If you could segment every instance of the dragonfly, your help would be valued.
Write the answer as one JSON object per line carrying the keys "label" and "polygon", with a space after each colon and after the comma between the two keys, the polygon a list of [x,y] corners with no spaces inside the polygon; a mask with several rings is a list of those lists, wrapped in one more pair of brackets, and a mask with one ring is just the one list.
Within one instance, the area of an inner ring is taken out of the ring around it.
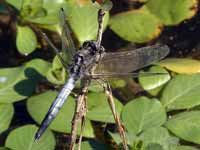
{"label": "dragonfly", "polygon": [[169,51],[168,46],[164,45],[157,45],[149,46],[141,48],[135,50],[118,52],[106,52],[103,46],[101,45],[103,29],[103,22],[105,14],[105,10],[99,9],[98,14],[98,29],[97,36],[96,40],[85,41],[80,48],[76,52],[76,49],[72,39],[69,25],[65,14],[63,9],[61,9],[61,15],[60,24],[62,28],[62,36],[61,34],[63,56],[50,40],[45,33],[42,32],[45,39],[57,54],[61,62],[68,72],[69,73],[69,77],[52,104],[49,109],[40,126],[35,135],[35,140],[39,140],[39,139],[43,134],[50,124],[54,119],[72,91],[75,87],[76,82],[80,79],[81,80],[86,80],[91,81],[92,79],[96,79],[116,77],[120,77],[130,75],[134,77],[139,74],[132,72],[149,65],[158,61],[162,59],[168,55]]}

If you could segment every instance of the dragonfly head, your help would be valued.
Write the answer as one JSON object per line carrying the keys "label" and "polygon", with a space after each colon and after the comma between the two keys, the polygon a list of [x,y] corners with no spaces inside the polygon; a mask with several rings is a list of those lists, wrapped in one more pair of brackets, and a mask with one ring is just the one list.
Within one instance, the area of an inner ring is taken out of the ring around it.
{"label": "dragonfly head", "polygon": [[95,55],[96,53],[100,53],[100,54],[104,52],[105,50],[103,46],[101,46],[99,47],[96,41],[90,40],[92,41],[85,41],[82,46],[83,47],[81,48],[88,49],[92,55]]}

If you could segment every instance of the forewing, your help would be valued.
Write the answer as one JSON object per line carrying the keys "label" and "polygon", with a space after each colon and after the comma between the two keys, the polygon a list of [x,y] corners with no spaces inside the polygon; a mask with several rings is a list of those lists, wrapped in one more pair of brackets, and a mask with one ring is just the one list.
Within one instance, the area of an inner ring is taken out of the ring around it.
{"label": "forewing", "polygon": [[103,58],[102,58],[95,71],[94,70],[94,74],[104,74],[115,73],[115,74],[119,73],[119,74],[131,72],[139,69],[149,65],[158,61],[164,58],[169,53],[169,49],[167,45],[162,46],[158,45],[153,45],[155,46],[149,46],[145,47],[130,51],[116,52],[110,53],[106,53]]}
{"label": "forewing", "polygon": [[59,51],[56,47],[51,41],[46,34],[41,31],[40,31],[43,37],[46,41],[51,47],[54,51],[63,65],[67,70],[68,68],[68,66],[67,61],[66,63]]}
{"label": "forewing", "polygon": [[76,50],[71,34],[70,28],[67,21],[68,21],[65,14],[63,9],[61,9],[60,12],[60,24],[62,31],[61,39],[62,41],[62,51],[63,59],[69,64],[71,61],[72,57],[74,54]]}

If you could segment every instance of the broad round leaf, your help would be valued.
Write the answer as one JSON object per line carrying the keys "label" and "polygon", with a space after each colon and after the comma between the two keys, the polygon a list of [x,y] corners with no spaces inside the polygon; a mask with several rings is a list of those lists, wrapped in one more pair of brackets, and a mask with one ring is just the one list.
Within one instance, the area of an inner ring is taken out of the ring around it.
{"label": "broad round leaf", "polygon": [[173,78],[167,85],[162,94],[161,99],[162,104],[166,107],[168,111],[171,110],[183,109],[187,109],[191,108],[200,104],[200,91],[199,93],[200,87],[200,74],[196,74],[192,75],[178,75]]}
{"label": "broad round leaf", "polygon": [[161,26],[162,26],[154,16],[147,12],[143,10],[133,10],[131,11],[125,12],[118,14],[114,16],[110,19],[110,28],[117,34],[124,39],[128,41],[134,42],[141,43],[147,42],[155,38],[160,34],[161,30]]}
{"label": "broad round leaf", "polygon": [[[91,40],[96,39],[98,27],[97,17],[98,11],[98,9],[93,6],[91,2],[87,5],[81,6],[76,3],[69,3],[66,7],[65,11],[67,16],[68,16],[68,20],[71,28],[76,36],[76,37],[81,44],[85,41],[87,40]],[[108,22],[108,17],[109,17],[108,13],[106,13],[104,21],[104,28],[105,28]]]}
{"label": "broad round leaf", "polygon": [[18,24],[17,29],[17,33],[16,42],[17,48],[21,54],[27,55],[34,51],[36,49],[37,45],[37,39],[35,34],[31,28],[27,26],[19,26]]}
{"label": "broad round leaf", "polygon": [[146,130],[139,136],[148,148],[148,145],[153,144],[151,143],[162,145],[160,146],[164,149],[162,150],[168,150],[172,147],[176,147],[177,146],[179,141],[177,140],[179,139],[171,136],[170,135],[167,129],[162,127],[157,127],[155,128],[150,128]]}
{"label": "broad round leaf", "polygon": [[196,14],[197,10],[198,0],[160,0],[148,0],[148,1],[145,6],[149,11],[151,13],[160,19],[162,23],[163,23],[166,25],[172,25],[177,24],[181,22],[186,19],[188,19],[192,17]]}
{"label": "broad round leaf", "polygon": [[189,141],[195,143],[200,144],[200,111],[193,111],[189,112],[184,112],[174,116],[165,123],[165,126],[173,133],[177,136],[187,141]]}
{"label": "broad round leaf", "polygon": [[149,72],[145,72],[146,74],[151,73],[164,73],[162,74],[157,74],[153,75],[143,76],[144,72],[142,72],[144,71],[140,72],[139,78],[139,81],[142,86],[145,90],[151,90],[157,88],[161,86],[170,80],[170,76],[168,72],[163,68],[158,66],[154,66],[152,67],[147,71]]}
{"label": "broad round leaf", "polygon": [[[39,123],[43,120],[50,106],[57,95],[58,93],[54,91],[47,91],[47,92],[34,96],[30,97],[28,100],[27,105],[28,111],[35,121]],[[71,131],[71,121],[74,113],[75,105],[75,99],[70,96],[69,96],[66,102],[63,106],[59,113],[56,117],[55,119],[50,126],[50,129],[61,132],[70,133]],[[93,130],[91,126],[91,123],[87,120],[86,119],[86,124],[83,135],[87,137],[93,137]]]}
{"label": "broad round leaf", "polygon": [[14,150],[54,150],[56,142],[55,141],[53,134],[49,131],[47,130],[43,136],[38,142],[34,141],[34,136],[36,132],[37,128],[35,125],[26,125],[13,130],[8,136],[6,140],[5,146]]}
{"label": "broad round leaf", "polygon": [[134,100],[125,105],[122,112],[122,121],[126,129],[131,133],[137,134],[144,130],[148,129],[148,128],[161,126],[166,120],[166,115],[164,107],[161,104],[158,100],[154,99],[151,100],[145,97],[141,97],[139,98]]}
{"label": "broad round leaf", "polygon": [[164,60],[163,60],[157,64],[159,64],[159,65],[164,67],[174,72],[179,73],[191,74],[200,72],[200,61],[192,59],[184,58],[169,58]]}
{"label": "broad round leaf", "polygon": [[[88,96],[88,109],[87,116],[86,116],[88,119],[98,121],[111,123],[115,123],[111,109],[108,102],[107,97],[104,93],[89,93]],[[116,107],[116,111],[117,111],[119,115],[121,111],[123,106],[118,100],[114,98],[115,105]]]}
{"label": "broad round leaf", "polygon": [[0,104],[0,133],[7,129],[9,126],[11,122],[12,116],[13,118],[14,110],[13,105],[11,104]]}
{"label": "broad round leaf", "polygon": [[32,94],[35,89],[37,83],[42,79],[44,79],[44,75],[45,76],[48,69],[49,69],[50,65],[49,63],[40,59],[35,59],[27,63],[20,67],[0,69],[0,95],[1,97],[0,102],[3,103],[10,103],[18,101],[23,99]]}

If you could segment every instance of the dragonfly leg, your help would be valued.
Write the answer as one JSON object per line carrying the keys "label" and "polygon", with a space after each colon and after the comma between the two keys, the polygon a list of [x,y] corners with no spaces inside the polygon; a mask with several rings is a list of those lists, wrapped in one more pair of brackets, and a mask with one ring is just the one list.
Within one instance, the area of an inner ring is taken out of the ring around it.
{"label": "dragonfly leg", "polygon": [[121,137],[124,150],[128,150],[127,141],[126,142],[125,132],[122,124],[118,113],[117,113],[113,97],[112,92],[111,86],[110,85],[107,80],[106,80],[103,78],[99,78],[95,80],[98,82],[96,83],[98,83],[104,88],[105,94],[106,94],[108,98],[108,102],[112,112],[114,118],[119,132],[120,136]]}
{"label": "dragonfly leg", "polygon": [[103,87],[104,91],[107,85],[107,82],[102,78],[92,78],[96,81],[97,81],[98,84]]}
{"label": "dragonfly leg", "polygon": [[105,89],[105,92],[108,97],[108,101],[111,109],[112,111],[113,116],[115,120],[119,133],[122,140],[122,143],[124,150],[128,150],[128,146],[127,143],[124,129],[122,124],[118,113],[117,113],[113,97],[111,87],[109,83],[108,82],[106,83],[107,85]]}

